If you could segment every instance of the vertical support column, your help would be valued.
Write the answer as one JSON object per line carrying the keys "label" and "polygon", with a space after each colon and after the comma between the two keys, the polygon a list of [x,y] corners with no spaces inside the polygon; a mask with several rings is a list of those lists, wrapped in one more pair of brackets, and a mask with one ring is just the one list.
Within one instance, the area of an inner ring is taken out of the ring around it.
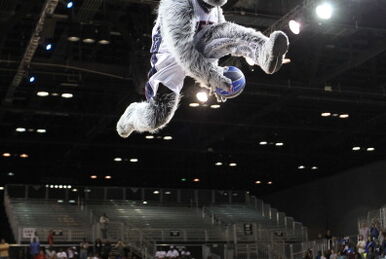
{"label": "vertical support column", "polygon": [[29,193],[29,185],[26,185],[25,188],[25,193],[24,198],[27,199],[28,199]]}
{"label": "vertical support column", "polygon": [[163,204],[164,192],[164,190],[162,189],[160,189],[160,193],[159,198],[160,203]]}
{"label": "vertical support column", "polygon": [[124,200],[128,199],[126,197],[126,188],[122,188],[122,199]]}

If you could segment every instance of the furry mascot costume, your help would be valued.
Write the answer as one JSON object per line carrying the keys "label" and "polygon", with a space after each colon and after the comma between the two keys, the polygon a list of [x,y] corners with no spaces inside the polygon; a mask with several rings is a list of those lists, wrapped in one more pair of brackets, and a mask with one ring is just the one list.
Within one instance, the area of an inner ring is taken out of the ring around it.
{"label": "furry mascot costume", "polygon": [[[269,38],[251,28],[247,28],[230,22],[226,22],[221,8],[228,0],[161,0],[158,11],[158,16],[152,33],[151,62],[152,68],[148,74],[149,80],[145,87],[147,101],[133,103],[129,105],[117,124],[117,131],[120,136],[126,138],[134,131],[141,132],[155,132],[165,126],[172,118],[178,106],[185,76],[189,76],[193,78],[203,87],[210,89],[210,93],[215,93],[215,88],[229,89],[231,80],[223,76],[223,68],[218,66],[218,60],[222,57],[227,55],[238,56],[250,59],[269,75],[280,69],[289,44],[287,36],[282,31],[274,31]],[[225,101],[222,97],[216,96],[218,101]]]}

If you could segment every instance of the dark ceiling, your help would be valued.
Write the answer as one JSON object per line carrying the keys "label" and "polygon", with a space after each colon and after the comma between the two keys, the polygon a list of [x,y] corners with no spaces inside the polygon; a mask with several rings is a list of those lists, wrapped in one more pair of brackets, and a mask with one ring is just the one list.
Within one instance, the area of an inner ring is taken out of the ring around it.
{"label": "dark ceiling", "polygon": [[[379,0],[343,0],[335,3],[335,13],[331,20],[322,22],[315,17],[312,1],[307,1],[305,6],[293,10],[302,1],[288,0],[254,1],[240,0],[228,0],[225,15],[230,20],[265,31],[277,20],[275,27],[289,32],[291,44],[289,54],[292,62],[275,75],[267,76],[257,67],[251,68],[241,59],[225,58],[222,63],[236,65],[244,71],[248,84],[242,95],[225,103],[218,109],[208,107],[189,107],[189,103],[195,102],[195,92],[199,89],[188,79],[183,90],[184,98],[176,115],[170,124],[151,139],[145,139],[146,134],[136,134],[127,139],[120,139],[115,131],[115,123],[128,104],[143,99],[143,87],[149,64],[150,35],[157,1],[105,0],[75,0],[73,9],[67,9],[65,1],[59,2],[52,16],[47,17],[40,43],[29,66],[20,68],[28,73],[19,84],[14,84],[18,68],[40,16],[45,1],[0,0],[0,95],[2,102],[0,108],[0,153],[11,153],[0,157],[1,183],[66,183],[79,184],[248,189],[258,194],[270,192],[338,173],[344,170],[384,158],[386,151],[386,15],[386,2]],[[106,26],[110,28],[111,44],[105,45],[67,41],[72,24]],[[297,17],[303,17],[304,29],[299,35],[290,34],[286,25],[289,19],[278,20],[290,11]],[[48,41],[53,43],[52,51],[45,51],[45,45]],[[72,93],[74,98],[62,98],[61,93]],[[50,93],[45,97],[36,96],[41,90]],[[321,117],[322,112],[331,112],[331,117]],[[349,114],[349,118],[340,118],[334,115]],[[29,76],[35,76],[35,82],[28,83]],[[137,163],[129,162],[130,158],[139,158]],[[362,147],[359,151],[352,151],[353,146]],[[26,132],[17,132],[16,128],[25,128]],[[172,136],[173,140],[164,140],[163,136]],[[236,167],[229,167],[230,162],[238,163]],[[97,175],[99,179],[91,180],[90,175]],[[38,133],[36,129],[45,129],[46,133]],[[123,158],[121,162],[113,161],[116,157]],[[107,175],[113,176],[110,180],[102,179]],[[199,178],[200,182],[192,183],[193,178]],[[215,166],[215,162],[222,162],[223,166]],[[264,140],[268,145],[259,145]],[[371,146],[375,151],[366,151]],[[27,153],[28,158],[19,157]],[[306,169],[298,169],[302,164]]]}

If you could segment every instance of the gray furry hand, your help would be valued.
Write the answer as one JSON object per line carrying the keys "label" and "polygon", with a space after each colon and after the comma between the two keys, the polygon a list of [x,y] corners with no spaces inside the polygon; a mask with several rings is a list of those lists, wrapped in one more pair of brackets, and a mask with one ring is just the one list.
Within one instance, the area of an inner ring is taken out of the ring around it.
{"label": "gray furry hand", "polygon": [[217,70],[211,70],[209,76],[208,81],[210,89],[214,92],[215,92],[217,88],[228,91],[232,88],[231,87],[232,81],[228,78],[224,76],[223,75],[223,68],[219,67],[219,69]]}

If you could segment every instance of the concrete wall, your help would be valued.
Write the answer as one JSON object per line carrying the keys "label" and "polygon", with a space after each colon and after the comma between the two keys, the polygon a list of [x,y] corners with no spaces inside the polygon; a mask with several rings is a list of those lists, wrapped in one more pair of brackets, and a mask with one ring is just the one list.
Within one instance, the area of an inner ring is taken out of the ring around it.
{"label": "concrete wall", "polygon": [[344,172],[337,175],[294,187],[275,193],[261,197],[266,203],[270,203],[272,207],[276,208],[295,218],[309,228],[309,232],[310,238],[315,238],[318,233],[325,233],[325,229],[331,229],[333,235],[348,235],[357,234],[357,218],[366,215],[368,211],[377,209],[386,204],[386,161],[382,161],[358,168],[352,169]]}

